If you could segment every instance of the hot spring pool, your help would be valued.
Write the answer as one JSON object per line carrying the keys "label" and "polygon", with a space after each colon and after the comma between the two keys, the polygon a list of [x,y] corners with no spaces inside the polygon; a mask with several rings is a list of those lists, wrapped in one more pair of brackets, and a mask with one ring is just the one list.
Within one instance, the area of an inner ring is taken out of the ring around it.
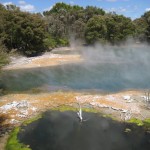
{"label": "hot spring pool", "polygon": [[115,49],[111,47],[111,50],[107,48],[108,49],[91,49],[81,50],[80,54],[84,60],[82,63],[67,64],[50,67],[45,67],[28,69],[8,70],[4,71],[0,78],[0,86],[6,90],[11,91],[25,91],[30,90],[33,88],[38,88],[46,85],[51,87],[51,90],[55,89],[58,90],[66,89],[77,90],[88,90],[97,89],[103,91],[112,91],[112,92],[129,89],[150,89],[150,56],[149,47],[142,46],[138,48],[137,47],[121,48]]}
{"label": "hot spring pool", "polygon": [[[30,146],[31,150],[150,150],[150,133],[148,133],[141,127],[132,124],[122,123],[117,122],[112,120],[108,118],[105,118],[95,113],[91,113],[83,112],[83,116],[87,121],[80,123],[77,117],[76,112],[70,111],[61,112],[57,111],[48,111],[44,113],[42,118],[26,126],[23,126],[22,129],[18,135],[18,139],[23,143]],[[125,132],[126,129],[130,129],[130,132]]]}

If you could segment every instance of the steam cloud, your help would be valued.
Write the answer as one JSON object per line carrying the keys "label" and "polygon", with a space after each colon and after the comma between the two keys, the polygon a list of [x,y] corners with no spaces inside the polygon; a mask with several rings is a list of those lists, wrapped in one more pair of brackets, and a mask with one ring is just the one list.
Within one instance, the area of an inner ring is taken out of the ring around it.
{"label": "steam cloud", "polygon": [[104,45],[96,44],[94,46],[90,46],[78,47],[79,43],[72,42],[72,46],[76,49],[71,51],[71,52],[75,53],[79,53],[84,60],[82,63],[77,62],[77,63],[61,65],[53,67],[48,67],[28,69],[15,70],[11,71],[6,71],[1,78],[1,82],[3,86],[7,89],[12,90],[27,90],[45,85],[49,86],[50,90],[53,89],[75,89],[79,90],[83,89],[98,89],[104,91],[116,91],[128,89],[141,89],[150,88],[150,46],[147,44],[136,43],[130,39],[125,43],[119,46]]}

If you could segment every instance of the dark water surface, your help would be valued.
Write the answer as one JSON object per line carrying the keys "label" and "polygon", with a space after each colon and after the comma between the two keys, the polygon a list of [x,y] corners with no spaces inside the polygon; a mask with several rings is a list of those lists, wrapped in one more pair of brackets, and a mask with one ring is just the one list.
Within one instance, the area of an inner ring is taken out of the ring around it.
{"label": "dark water surface", "polygon": [[[44,113],[43,118],[40,119],[24,127],[21,128],[25,129],[21,131],[18,136],[19,140],[25,144],[30,146],[33,150],[150,150],[150,133],[145,132],[142,127],[138,127],[134,125],[122,123],[119,123],[110,119],[101,117],[99,114],[83,112],[84,118],[89,119],[81,124],[79,121],[76,112],[69,111],[63,112],[53,111],[49,111]],[[126,128],[130,128],[132,132],[124,132]]]}
{"label": "dark water surface", "polygon": [[117,49],[109,50],[111,49],[99,50],[94,50],[97,48],[90,50],[84,50],[80,52],[81,56],[86,60],[82,63],[70,64],[61,65],[52,67],[48,67],[27,69],[23,69],[6,71],[1,75],[0,80],[0,87],[2,87],[6,90],[11,91],[25,91],[44,86],[48,86],[52,89],[61,90],[59,89],[83,90],[87,90],[98,89],[104,91],[110,91],[114,92],[122,90],[131,89],[145,89],[150,88],[150,48],[144,46],[139,48]]}

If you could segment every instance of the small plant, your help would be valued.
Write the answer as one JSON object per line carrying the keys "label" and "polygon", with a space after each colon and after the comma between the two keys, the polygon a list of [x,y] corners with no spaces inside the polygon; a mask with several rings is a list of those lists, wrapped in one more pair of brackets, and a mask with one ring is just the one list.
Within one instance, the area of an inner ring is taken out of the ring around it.
{"label": "small plant", "polygon": [[134,123],[139,126],[143,126],[144,124],[142,120],[135,118],[130,119],[128,122],[130,123]]}
{"label": "small plant", "polygon": [[25,145],[19,142],[18,138],[17,137],[18,134],[20,130],[20,127],[16,127],[12,132],[7,142],[6,147],[5,149],[8,150],[32,150]]}

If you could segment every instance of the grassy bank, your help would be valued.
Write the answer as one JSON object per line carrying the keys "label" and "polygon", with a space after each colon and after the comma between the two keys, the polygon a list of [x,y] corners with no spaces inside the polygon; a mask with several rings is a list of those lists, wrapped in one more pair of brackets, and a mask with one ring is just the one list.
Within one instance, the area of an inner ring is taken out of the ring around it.
{"label": "grassy bank", "polygon": [[[17,136],[21,129],[21,127],[15,127],[15,128],[11,133],[9,138],[6,144],[6,145],[5,149],[8,150],[31,150],[28,146],[21,143],[19,142],[21,141],[19,141]],[[24,121],[22,125],[25,126],[41,118],[42,116],[43,115],[39,115],[37,116],[32,118],[27,120],[28,121]]]}
{"label": "grassy bank", "polygon": [[138,126],[142,126],[149,130],[150,130],[150,118],[144,120],[136,119],[138,118],[133,118],[127,121],[130,123],[133,123],[137,125]]}
{"label": "grassy bank", "polygon": [[9,150],[32,150],[25,145],[19,142],[18,138],[17,137],[18,134],[20,130],[20,127],[16,127],[11,133],[6,145],[6,148],[4,149]]}
{"label": "grassy bank", "polygon": [[[16,127],[11,133],[6,145],[6,150],[32,150],[29,148],[30,147],[19,142],[18,138],[17,137],[17,136],[21,129],[21,127]],[[139,126],[143,126],[146,130],[149,130],[150,128],[150,119],[141,120],[134,118],[133,118],[126,122],[131,123],[133,123]],[[62,106],[53,108],[50,110],[57,111],[62,111],[60,112],[67,111],[76,111],[74,112],[78,111],[78,108],[73,107],[69,106],[63,105]],[[101,111],[91,108],[83,108],[82,110],[86,112],[97,113],[99,113],[101,116],[111,118],[114,120],[118,120],[112,117],[114,116],[110,115],[105,115],[100,112]],[[39,115],[37,116],[32,118],[22,123],[24,124],[21,125],[25,126],[41,118],[42,116],[43,115]]]}

